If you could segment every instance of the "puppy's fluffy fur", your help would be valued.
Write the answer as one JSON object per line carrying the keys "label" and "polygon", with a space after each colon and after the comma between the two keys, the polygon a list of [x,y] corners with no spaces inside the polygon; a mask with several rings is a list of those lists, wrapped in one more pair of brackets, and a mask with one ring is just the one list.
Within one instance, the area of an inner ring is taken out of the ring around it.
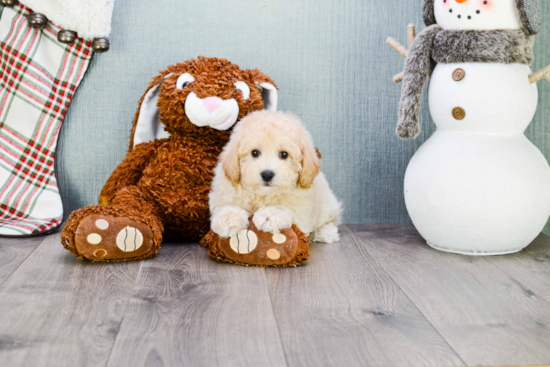
{"label": "puppy's fluffy fur", "polygon": [[[229,237],[234,235],[240,230],[248,227],[248,218],[252,216],[256,227],[265,232],[276,233],[295,224],[314,241],[329,243],[338,241],[339,237],[337,226],[340,222],[341,206],[330,189],[323,173],[319,172],[321,163],[315,149],[310,135],[299,120],[291,114],[280,112],[259,111],[250,114],[238,123],[222,153],[216,169],[209,198],[212,231],[223,237]],[[265,182],[261,174],[265,171],[271,171],[274,175],[271,181]],[[281,152],[286,152],[289,156],[284,160],[285,155]]]}

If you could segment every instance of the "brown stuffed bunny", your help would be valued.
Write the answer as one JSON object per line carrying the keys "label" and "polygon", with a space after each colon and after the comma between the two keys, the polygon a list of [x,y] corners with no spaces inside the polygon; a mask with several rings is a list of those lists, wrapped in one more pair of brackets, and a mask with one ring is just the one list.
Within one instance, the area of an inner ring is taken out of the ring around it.
{"label": "brown stuffed bunny", "polygon": [[131,260],[149,257],[159,251],[163,236],[199,240],[209,231],[208,193],[219,154],[228,140],[233,124],[253,111],[264,109],[276,109],[277,93],[275,84],[270,77],[256,70],[244,70],[224,59],[200,57],[174,66],[170,66],[152,81],[139,103],[139,109],[135,115],[128,154],[107,181],[100,194],[99,204],[77,210],[71,214],[62,234],[62,244],[79,259],[95,261],[112,261]]}

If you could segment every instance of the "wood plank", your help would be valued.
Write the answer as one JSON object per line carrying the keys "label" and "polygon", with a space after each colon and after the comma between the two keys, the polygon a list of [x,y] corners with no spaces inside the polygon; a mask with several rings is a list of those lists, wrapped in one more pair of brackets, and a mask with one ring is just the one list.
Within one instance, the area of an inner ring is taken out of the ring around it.
{"label": "wood plank", "polygon": [[388,273],[451,346],[468,365],[527,365],[546,364],[550,361],[550,304],[515,278],[507,274],[483,257],[472,257],[445,253],[430,249],[412,226],[351,226],[352,230],[360,237],[369,253]]}
{"label": "wood plank", "polygon": [[157,365],[162,366],[286,366],[285,358],[266,285],[265,274],[263,268],[245,267],[217,262],[208,257],[205,249],[196,244],[164,244],[155,261],[144,264],[109,361],[109,366]]}
{"label": "wood plank", "polygon": [[289,366],[455,366],[464,364],[436,331],[392,280],[367,252],[362,244],[346,226],[341,226],[341,242],[333,244],[311,244],[311,257],[307,265],[291,269],[266,269],[268,284]]}
{"label": "wood plank", "polygon": [[142,262],[116,263],[88,263],[79,261],[61,246],[59,233],[48,236],[17,270],[0,287],[0,359],[2,366],[105,366],[138,274]]}
{"label": "wood plank", "polygon": [[519,253],[507,256],[500,256],[486,257],[486,259],[509,275],[523,284],[545,300],[550,301],[550,238],[544,234],[540,234],[528,247]]}
{"label": "wood plank", "polygon": [[0,285],[15,271],[46,237],[33,237],[31,238],[0,238]]}

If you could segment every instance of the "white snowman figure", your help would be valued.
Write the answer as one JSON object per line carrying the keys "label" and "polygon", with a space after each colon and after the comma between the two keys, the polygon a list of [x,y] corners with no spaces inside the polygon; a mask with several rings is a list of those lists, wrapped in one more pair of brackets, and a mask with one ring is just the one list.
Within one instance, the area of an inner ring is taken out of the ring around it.
{"label": "white snowman figure", "polygon": [[531,243],[544,227],[550,215],[550,169],[544,156],[523,134],[536,112],[538,96],[536,81],[544,76],[550,80],[550,67],[533,74],[529,66],[533,59],[534,36],[540,29],[540,6],[538,0],[424,0],[424,21],[428,27],[415,38],[413,28],[409,28],[409,52],[390,38],[387,43],[407,58],[404,73],[393,79],[403,81],[397,134],[404,139],[416,137],[420,131],[419,116],[422,90],[427,78],[431,74],[428,92],[429,109],[437,128],[436,132],[423,144],[410,161],[404,180],[405,200],[409,214],[416,228],[431,247],[443,251],[472,255],[492,255],[513,253],[521,250]]}

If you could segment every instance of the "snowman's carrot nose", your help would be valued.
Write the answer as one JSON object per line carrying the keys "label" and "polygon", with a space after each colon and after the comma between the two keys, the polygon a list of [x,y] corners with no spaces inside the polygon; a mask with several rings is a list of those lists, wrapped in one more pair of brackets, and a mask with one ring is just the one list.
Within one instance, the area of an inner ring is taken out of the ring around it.
{"label": "snowman's carrot nose", "polygon": [[463,3],[467,1],[468,0],[454,0],[459,3]]}

